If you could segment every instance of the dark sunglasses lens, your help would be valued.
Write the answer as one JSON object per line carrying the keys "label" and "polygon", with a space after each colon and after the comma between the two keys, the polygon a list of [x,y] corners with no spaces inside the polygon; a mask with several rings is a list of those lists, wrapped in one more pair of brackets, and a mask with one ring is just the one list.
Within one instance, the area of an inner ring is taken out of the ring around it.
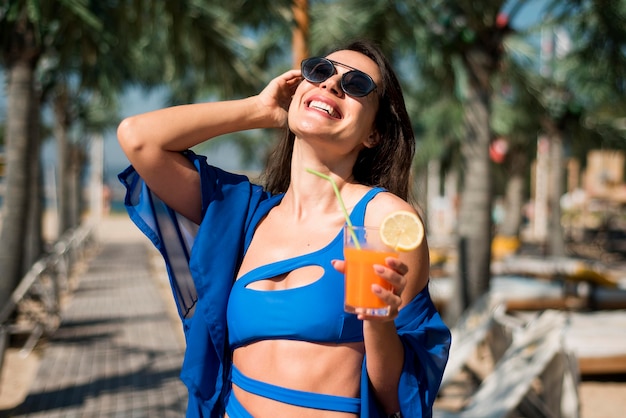
{"label": "dark sunglasses lens", "polygon": [[373,82],[370,77],[363,73],[359,71],[351,71],[344,74],[342,78],[342,87],[347,94],[358,97],[362,97],[368,95],[375,87]]}
{"label": "dark sunglasses lens", "polygon": [[333,65],[330,61],[320,58],[310,58],[303,61],[301,67],[303,77],[308,80],[312,82],[321,82],[326,80],[334,74],[335,70]]}

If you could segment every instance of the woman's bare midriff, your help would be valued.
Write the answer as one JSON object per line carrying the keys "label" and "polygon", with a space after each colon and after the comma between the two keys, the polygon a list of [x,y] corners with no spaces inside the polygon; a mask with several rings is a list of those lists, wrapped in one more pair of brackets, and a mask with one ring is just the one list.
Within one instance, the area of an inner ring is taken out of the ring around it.
{"label": "woman's bare midriff", "polygon": [[[236,349],[233,354],[233,364],[245,375],[256,380],[286,388],[303,391],[346,397],[358,397],[360,392],[360,379],[364,348],[363,343],[335,344],[322,344],[298,341],[278,340],[264,340]],[[233,384],[233,392],[241,404],[256,418],[284,416],[297,416],[303,418],[354,418],[356,414],[299,407],[272,400],[249,393]]]}

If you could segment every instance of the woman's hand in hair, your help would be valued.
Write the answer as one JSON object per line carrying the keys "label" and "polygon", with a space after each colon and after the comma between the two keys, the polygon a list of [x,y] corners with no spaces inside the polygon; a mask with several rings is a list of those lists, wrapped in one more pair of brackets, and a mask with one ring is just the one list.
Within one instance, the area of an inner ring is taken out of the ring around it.
{"label": "woman's hand in hair", "polygon": [[261,92],[258,96],[258,101],[259,105],[269,112],[272,121],[270,126],[276,128],[285,127],[287,123],[287,116],[289,107],[293,96],[302,79],[300,70],[290,70],[273,79]]}

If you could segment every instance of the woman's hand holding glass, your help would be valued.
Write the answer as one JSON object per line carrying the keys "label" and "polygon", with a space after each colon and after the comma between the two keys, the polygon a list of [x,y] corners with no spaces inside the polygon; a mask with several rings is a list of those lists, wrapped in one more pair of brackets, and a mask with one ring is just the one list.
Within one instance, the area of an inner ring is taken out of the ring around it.
{"label": "woman's hand holding glass", "polygon": [[[379,316],[362,314],[358,314],[359,320],[368,320],[382,322],[389,322],[395,320],[402,305],[402,293],[406,285],[406,280],[405,276],[408,272],[408,266],[398,258],[394,257],[388,257],[385,259],[386,265],[373,265],[377,275],[391,284],[391,291],[375,284],[372,285],[372,292],[378,296],[383,302],[389,306],[389,314],[385,316]],[[341,273],[345,273],[345,261],[341,260],[332,260],[333,267]]]}

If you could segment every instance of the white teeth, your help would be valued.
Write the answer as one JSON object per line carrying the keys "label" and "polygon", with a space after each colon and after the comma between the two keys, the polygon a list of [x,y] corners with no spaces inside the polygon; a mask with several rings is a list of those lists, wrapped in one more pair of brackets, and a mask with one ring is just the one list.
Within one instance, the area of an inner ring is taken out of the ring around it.
{"label": "white teeth", "polygon": [[309,107],[310,107],[325,111],[330,115],[333,116],[334,112],[332,107],[326,103],[319,101],[315,101],[315,100],[310,102]]}

